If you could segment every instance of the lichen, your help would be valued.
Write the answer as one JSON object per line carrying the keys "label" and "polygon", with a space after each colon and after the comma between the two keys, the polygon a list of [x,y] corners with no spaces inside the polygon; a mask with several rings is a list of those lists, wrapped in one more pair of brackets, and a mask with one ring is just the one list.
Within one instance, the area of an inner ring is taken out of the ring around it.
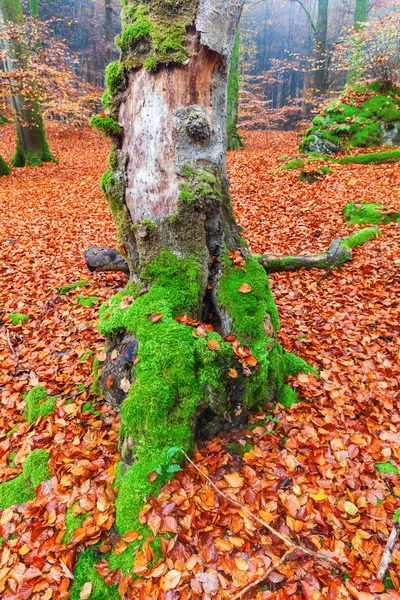
{"label": "lichen", "polygon": [[45,387],[37,386],[32,388],[25,397],[25,401],[26,405],[24,413],[24,417],[29,424],[33,423],[40,417],[44,417],[53,412],[56,398],[54,397],[48,397]]}
{"label": "lichen", "polygon": [[51,478],[51,475],[47,463],[49,459],[49,454],[47,450],[37,449],[28,454],[24,461],[22,473],[15,478],[9,481],[0,484],[0,511],[12,506],[24,503],[35,498],[36,489],[40,483]]}

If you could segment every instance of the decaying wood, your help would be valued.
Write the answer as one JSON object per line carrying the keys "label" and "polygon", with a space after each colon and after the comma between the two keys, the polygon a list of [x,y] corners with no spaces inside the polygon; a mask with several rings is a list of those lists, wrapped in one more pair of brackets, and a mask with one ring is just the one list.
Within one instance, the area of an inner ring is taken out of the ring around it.
{"label": "decaying wood", "polygon": [[86,251],[85,258],[88,269],[92,272],[123,272],[129,274],[129,270],[128,265],[123,256],[118,253],[115,249],[109,248],[102,248],[98,246],[92,246]]}
{"label": "decaying wood", "polygon": [[394,523],[394,525],[386,545],[377,574],[377,580],[383,581],[390,562],[391,558],[395,545],[400,533],[400,523]]}
{"label": "decaying wood", "polygon": [[[352,259],[352,250],[351,248],[364,242],[353,243],[353,240],[356,234],[352,234],[346,237],[336,239],[332,241],[327,252],[320,254],[314,254],[295,256],[287,256],[283,257],[273,254],[265,254],[259,257],[259,261],[263,266],[267,272],[288,272],[297,271],[303,268],[309,270],[314,268],[321,269],[331,272],[334,268],[339,267]],[[379,231],[377,228],[375,237],[379,235]]]}

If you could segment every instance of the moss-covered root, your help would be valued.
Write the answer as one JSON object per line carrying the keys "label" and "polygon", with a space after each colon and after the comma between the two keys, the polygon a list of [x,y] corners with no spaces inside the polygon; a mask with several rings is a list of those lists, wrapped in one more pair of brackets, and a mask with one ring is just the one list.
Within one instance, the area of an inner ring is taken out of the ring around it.
{"label": "moss-covered root", "polygon": [[315,268],[332,271],[330,270],[341,266],[353,258],[351,249],[374,239],[380,235],[379,229],[375,228],[365,228],[344,238],[339,238],[332,241],[328,251],[322,254],[298,256],[292,256],[280,257],[276,255],[266,254],[259,257],[259,261],[263,266],[267,272],[297,271],[303,268],[309,270]]}
{"label": "moss-covered root", "polygon": [[1,156],[0,157],[0,177],[8,175],[11,171],[10,167],[7,164]]}
{"label": "moss-covered root", "polygon": [[47,393],[44,387],[41,386],[37,386],[32,388],[25,397],[26,407],[24,413],[24,417],[29,424],[33,423],[40,417],[44,417],[53,412],[56,398],[54,397],[47,397]]}
{"label": "moss-covered root", "polygon": [[388,213],[386,208],[383,204],[377,203],[368,203],[362,202],[357,205],[351,202],[344,207],[343,212],[344,220],[350,225],[360,224],[361,225],[367,224],[376,225],[386,224],[390,222],[400,223],[400,212],[396,213]]}
{"label": "moss-covered root", "polygon": [[24,460],[22,473],[12,480],[0,484],[0,511],[12,506],[24,503],[35,498],[36,489],[40,483],[51,478],[51,475],[47,463],[49,459],[49,453],[45,450],[38,449],[31,452]]}

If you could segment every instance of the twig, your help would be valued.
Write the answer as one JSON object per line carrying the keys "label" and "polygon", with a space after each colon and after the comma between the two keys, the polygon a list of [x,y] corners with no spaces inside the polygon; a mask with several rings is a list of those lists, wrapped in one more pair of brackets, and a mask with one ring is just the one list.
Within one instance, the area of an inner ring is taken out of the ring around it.
{"label": "twig", "polygon": [[400,532],[400,523],[394,523],[393,528],[387,542],[379,567],[377,575],[377,579],[381,582],[384,578],[390,562],[392,553],[398,537]]}
{"label": "twig", "polygon": [[204,474],[201,470],[190,458],[186,453],[186,452],[181,449],[182,454],[184,455],[186,459],[195,469],[218,494],[236,506],[247,516],[254,521],[260,524],[271,532],[275,536],[282,540],[290,549],[291,554],[292,552],[297,551],[315,558],[326,561],[332,564],[337,568],[341,570],[345,570],[337,561],[322,553],[309,550],[296,544],[289,538],[277,531],[266,522],[246,508],[245,506],[234,498],[226,494],[218,488],[208,476]]}
{"label": "twig", "polygon": [[15,359],[19,358],[18,357],[13,347],[10,337],[8,328],[6,328],[6,331],[8,343],[11,351]]}
{"label": "twig", "polygon": [[294,552],[291,548],[284,554],[278,562],[272,565],[268,568],[266,572],[256,580],[249,584],[234,596],[230,600],[238,600],[242,598],[246,593],[254,588],[258,587],[270,574],[272,572],[285,562],[288,557]]}

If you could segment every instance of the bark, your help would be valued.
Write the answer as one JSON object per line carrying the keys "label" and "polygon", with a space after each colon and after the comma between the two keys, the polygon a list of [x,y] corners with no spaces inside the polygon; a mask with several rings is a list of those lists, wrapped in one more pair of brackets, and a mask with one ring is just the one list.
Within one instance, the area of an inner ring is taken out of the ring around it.
{"label": "bark", "polygon": [[352,248],[362,244],[373,239],[379,235],[379,230],[375,228],[366,228],[344,238],[339,238],[332,241],[327,252],[321,254],[280,257],[274,254],[264,254],[258,259],[267,272],[297,271],[303,268],[307,270],[315,268],[329,270],[329,272],[335,268],[341,266],[352,259]]}
{"label": "bark", "polygon": [[112,0],[104,0],[105,18],[105,39],[106,45],[105,58],[106,66],[111,60],[112,51],[113,43],[113,33],[112,10]]}
{"label": "bark", "polygon": [[238,124],[239,106],[239,54],[240,32],[239,26],[236,33],[229,73],[228,84],[227,109],[227,124],[228,146],[228,150],[236,150],[243,146],[243,143],[237,128]]}
{"label": "bark", "polygon": [[[171,448],[178,446],[190,452],[196,437],[211,437],[221,429],[245,422],[250,410],[275,397],[284,387],[284,375],[292,373],[275,335],[280,323],[264,269],[249,253],[232,214],[226,171],[226,116],[228,69],[243,0],[187,0],[178,13],[157,0],[146,1],[147,12],[140,22],[124,7],[120,62],[109,65],[106,74],[108,89],[103,100],[109,113],[105,122],[112,140],[109,169],[101,181],[118,233],[118,252],[126,263],[108,250],[90,250],[88,264],[97,271],[105,257],[107,270],[121,264],[131,279],[126,288],[101,307],[99,329],[107,339],[106,353],[96,365],[95,389],[101,390],[106,400],[121,409],[121,462],[118,469],[117,527],[120,532],[141,528],[138,517],[145,495],[156,492],[173,471]],[[158,36],[152,38],[159,23],[163,24]],[[238,290],[245,283],[248,294]],[[179,32],[172,43],[171,32]],[[308,372],[312,367],[300,361]],[[180,31],[184,40],[179,47]],[[168,34],[165,23],[171,23]]]}
{"label": "bark", "polygon": [[[39,164],[52,159],[46,138],[41,110],[35,89],[36,85],[34,81],[30,81],[29,95],[26,89],[11,93],[11,103],[14,111],[17,141],[16,152],[12,161],[14,167]],[[6,68],[9,73],[21,69],[29,69],[29,49],[21,31],[18,36],[10,36],[4,40],[6,55]],[[10,23],[19,25],[22,30],[24,22],[20,0],[0,0],[0,19]],[[19,84],[13,80],[13,88],[18,89]]]}
{"label": "bark", "polygon": [[[347,76],[347,84],[354,84],[360,75],[362,63],[362,55],[364,48],[364,44],[358,40],[353,43],[352,54],[352,60],[355,64],[354,68],[350,69]],[[365,26],[367,19],[369,4],[369,0],[356,0],[354,15],[353,28],[356,32],[362,30]]]}
{"label": "bark", "polygon": [[326,92],[327,84],[327,42],[328,18],[329,0],[318,0],[318,15],[315,35],[316,53],[316,68],[314,76],[314,93],[318,95],[322,95]]}
{"label": "bark", "polygon": [[11,170],[8,166],[7,164],[1,156],[0,157],[0,177],[7,175],[11,172]]}

